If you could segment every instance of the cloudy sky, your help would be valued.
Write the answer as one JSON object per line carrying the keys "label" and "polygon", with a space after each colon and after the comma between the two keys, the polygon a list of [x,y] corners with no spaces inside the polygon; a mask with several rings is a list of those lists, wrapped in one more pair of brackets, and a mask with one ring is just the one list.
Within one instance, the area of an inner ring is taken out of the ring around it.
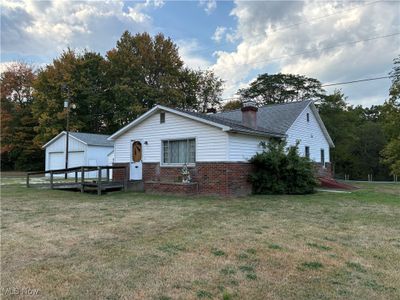
{"label": "cloudy sky", "polygon": [[[225,99],[234,96],[238,88],[244,87],[261,73],[275,73],[279,72],[300,74],[316,78],[325,84],[350,81],[365,78],[386,76],[392,67],[392,59],[400,54],[400,1],[231,1],[127,1],[120,0],[106,1],[58,1],[2,0],[0,4],[1,12],[1,68],[13,61],[20,60],[39,66],[49,63],[64,49],[69,47],[80,50],[86,48],[103,54],[114,46],[124,30],[155,33],[161,32],[170,37],[179,45],[180,52],[186,64],[192,68],[211,69],[225,81]],[[370,105],[384,103],[391,80],[385,79],[335,87],[342,89],[351,104]]]}

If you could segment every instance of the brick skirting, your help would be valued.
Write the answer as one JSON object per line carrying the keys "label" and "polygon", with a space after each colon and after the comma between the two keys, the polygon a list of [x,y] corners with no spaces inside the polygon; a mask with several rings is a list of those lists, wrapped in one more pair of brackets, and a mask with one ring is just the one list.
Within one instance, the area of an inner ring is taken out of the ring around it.
{"label": "brick skirting", "polygon": [[172,182],[150,181],[146,181],[144,187],[145,187],[145,191],[149,193],[165,193],[183,195],[194,195],[198,194],[198,184],[196,183],[186,183]]}
{"label": "brick skirting", "polygon": [[[248,163],[236,162],[197,162],[194,167],[188,167],[192,178],[192,181],[198,184],[198,193],[204,195],[218,195],[229,196],[246,195],[251,194],[252,189],[251,185],[248,181],[248,176],[252,169],[252,165]],[[146,189],[146,182],[181,182],[182,177],[181,172],[182,167],[164,167],[157,163],[143,163],[143,179],[145,183],[145,191]]]}
{"label": "brick skirting", "polygon": [[[195,166],[188,168],[190,172],[192,180],[196,185],[186,185],[182,183],[181,167],[170,167],[162,166],[158,163],[143,163],[143,179],[145,191],[154,192],[180,194],[218,195],[225,196],[238,196],[251,194],[252,190],[252,186],[248,179],[249,175],[253,169],[252,164],[243,162],[197,162]],[[315,172],[317,177],[332,177],[331,163],[326,163],[324,168],[321,164],[315,163]],[[119,181],[124,179],[124,169],[118,169],[113,171],[113,180]],[[129,176],[129,163],[114,163],[114,165],[128,166],[126,176]]]}
{"label": "brick skirting", "polygon": [[316,177],[333,178],[332,167],[331,163],[325,163],[325,166],[320,163],[314,163],[314,167],[315,175]]}

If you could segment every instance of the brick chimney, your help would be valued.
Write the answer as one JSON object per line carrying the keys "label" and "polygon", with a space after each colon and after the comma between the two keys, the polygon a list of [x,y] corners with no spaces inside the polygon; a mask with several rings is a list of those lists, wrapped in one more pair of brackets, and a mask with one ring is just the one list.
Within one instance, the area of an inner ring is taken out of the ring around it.
{"label": "brick chimney", "polygon": [[247,127],[249,127],[255,129],[257,128],[257,113],[258,109],[254,101],[248,101],[243,103],[243,105],[241,109],[242,113],[242,124]]}

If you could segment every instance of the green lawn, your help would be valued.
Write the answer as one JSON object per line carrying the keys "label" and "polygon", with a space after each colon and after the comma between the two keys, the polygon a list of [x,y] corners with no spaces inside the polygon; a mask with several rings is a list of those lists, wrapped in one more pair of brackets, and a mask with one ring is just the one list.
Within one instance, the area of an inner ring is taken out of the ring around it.
{"label": "green lawn", "polygon": [[305,196],[257,196],[233,199],[157,196],[139,193],[119,192],[101,196],[68,192],[28,188],[18,184],[6,184],[8,179],[3,179],[1,225],[1,279],[3,299],[13,298],[6,294],[7,288],[38,289],[40,298],[107,299],[349,299],[400,299],[400,184],[361,184],[362,189],[352,193],[331,193],[323,192]]}

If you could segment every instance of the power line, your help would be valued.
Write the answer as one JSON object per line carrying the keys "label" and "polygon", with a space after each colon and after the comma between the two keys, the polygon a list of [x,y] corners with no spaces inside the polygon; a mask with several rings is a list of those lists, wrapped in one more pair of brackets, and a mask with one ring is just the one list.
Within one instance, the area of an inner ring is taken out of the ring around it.
{"label": "power line", "polygon": [[391,37],[395,36],[400,35],[400,32],[396,33],[382,36],[378,36],[371,38],[360,40],[348,42],[340,43],[336,45],[314,50],[309,50],[300,52],[290,55],[286,55],[279,57],[272,58],[264,60],[257,61],[249,63],[244,63],[234,64],[236,65],[253,64],[270,61],[283,59],[301,55],[304,54],[313,53],[325,50],[332,49],[340,47],[347,45],[356,44],[363,42],[365,42],[379,39]]}
{"label": "power line", "polygon": [[[344,82],[334,83],[330,83],[321,85],[321,87],[327,87],[340,85],[344,85],[356,83],[362,82],[373,81],[377,80],[386,79],[390,78],[390,76],[384,76],[380,77],[368,78],[353,80]],[[240,99],[239,95],[238,97],[232,97],[220,99],[223,101],[228,100],[238,100]]]}
{"label": "power line", "polygon": [[339,85],[343,85],[355,83],[370,81],[372,81],[384,79],[390,78],[390,76],[381,76],[383,77],[368,78],[355,80],[344,82],[337,83],[325,84],[320,87],[326,87]]}
{"label": "power line", "polygon": [[[347,12],[361,8],[363,8],[367,6],[381,2],[383,2],[383,0],[378,0],[380,1],[374,1],[368,2],[361,6],[355,7],[348,9],[343,9],[333,13],[317,17],[312,18],[301,22],[295,23],[286,26],[280,27],[279,27],[270,31],[269,34],[277,32],[295,27],[306,23],[310,23],[316,20],[324,19],[329,17],[335,15],[343,13],[347,13]],[[203,47],[202,49],[197,51],[198,52],[203,52],[207,51],[211,49],[211,47]],[[222,44],[222,46],[227,45],[229,44],[225,42],[225,43]]]}

